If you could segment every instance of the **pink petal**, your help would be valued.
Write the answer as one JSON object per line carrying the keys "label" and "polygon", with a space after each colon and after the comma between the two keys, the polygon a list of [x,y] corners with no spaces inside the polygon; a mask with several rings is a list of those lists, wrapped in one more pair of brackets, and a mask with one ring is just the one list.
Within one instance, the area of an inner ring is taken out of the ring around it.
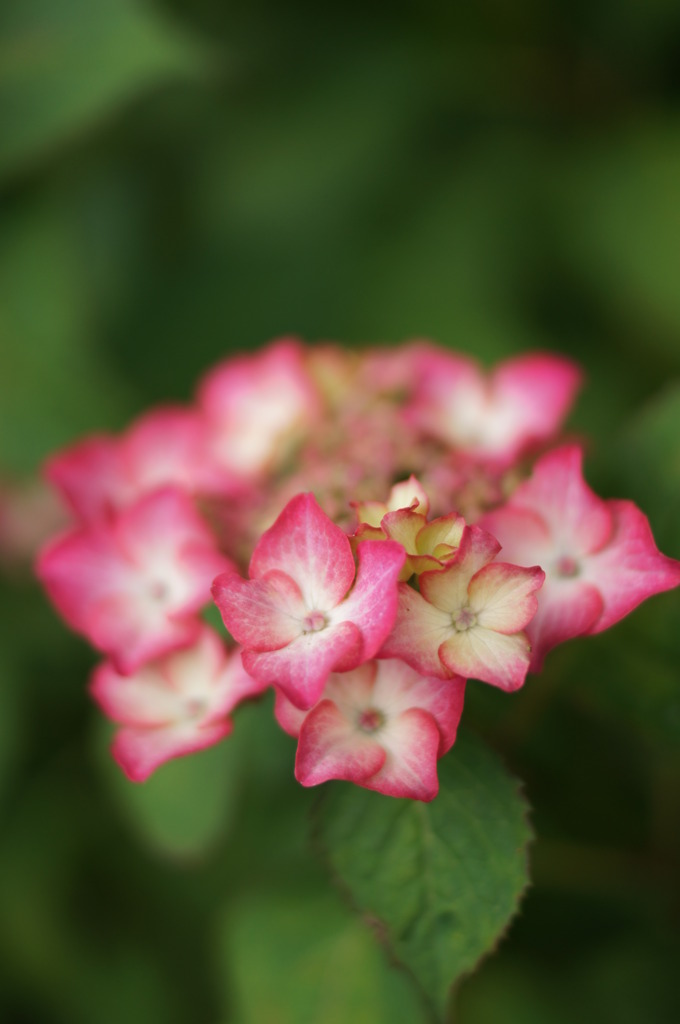
{"label": "pink petal", "polygon": [[275,687],[275,698],[274,713],[277,721],[281,728],[290,735],[296,738],[298,737],[303,723],[308,714],[307,710],[301,709],[291,702],[280,689]]}
{"label": "pink petal", "polygon": [[243,663],[246,671],[263,684],[277,685],[298,708],[309,708],[319,700],[329,674],[340,665],[344,667],[355,667],[365,658],[361,632],[352,622],[342,622],[319,631],[302,635],[283,648],[269,652],[243,651]]}
{"label": "pink petal", "polygon": [[254,551],[250,564],[250,579],[257,579],[275,569],[288,574],[300,587],[308,610],[329,611],[339,603],[348,591],[354,578],[355,568],[349,541],[343,531],[331,521],[320,508],[312,494],[299,494],[288,503],[272,527],[262,535]]}
{"label": "pink petal", "polygon": [[45,476],[61,493],[72,510],[80,520],[91,521],[104,515],[113,507],[127,500],[130,494],[129,484],[123,475],[119,440],[107,435],[91,437],[51,457],[45,465]]}
{"label": "pink petal", "polygon": [[319,411],[318,394],[305,368],[303,348],[295,339],[285,338],[272,343],[263,352],[228,359],[210,372],[199,387],[199,402],[209,421],[212,435],[211,450],[218,462],[231,472],[246,478],[253,478],[279,462],[289,449],[290,442],[312,423]]}
{"label": "pink petal", "polygon": [[583,578],[600,590],[604,603],[604,611],[590,631],[597,634],[617,622],[651,595],[676,587],[680,584],[680,562],[665,556],[658,551],[647,518],[632,502],[619,500],[606,503],[613,522],[612,536],[607,546],[583,562]]}
{"label": "pink petal", "polygon": [[515,508],[511,503],[486,513],[479,519],[479,525],[496,537],[500,543],[504,560],[513,564],[524,566],[539,564],[544,568],[554,559],[554,547],[550,532],[545,521],[540,514],[528,508]]}
{"label": "pink petal", "polygon": [[499,365],[493,373],[492,384],[498,402],[516,411],[516,445],[523,447],[529,442],[547,440],[557,432],[570,409],[582,381],[582,373],[574,363],[562,357],[546,353],[530,353],[509,360]]}
{"label": "pink petal", "polygon": [[353,779],[363,786],[389,796],[430,801],[437,795],[438,787],[436,764],[440,742],[440,733],[432,714],[418,707],[412,707],[388,723],[379,732],[379,741],[386,754],[384,763],[378,772],[363,780]]}
{"label": "pink petal", "polygon": [[201,725],[190,726],[186,724],[152,729],[125,727],[118,731],[114,739],[112,751],[114,757],[125,773],[134,782],[144,782],[155,769],[168,760],[195,752],[215,744],[228,735],[233,727],[229,719]]}
{"label": "pink petal", "polygon": [[406,584],[399,584],[397,617],[392,631],[386,640],[380,652],[380,658],[400,658],[423,675],[449,679],[452,673],[443,665],[439,656],[439,648],[452,632],[452,622],[450,614],[439,609],[427,602],[423,596]]}
{"label": "pink petal", "polygon": [[539,672],[546,654],[555,646],[567,640],[593,631],[593,627],[602,614],[603,606],[602,596],[597,588],[580,578],[565,579],[548,578],[538,596],[538,610],[526,629],[532,648],[531,671]]}
{"label": "pink petal", "polygon": [[476,614],[480,626],[506,634],[512,634],[524,628],[537,610],[537,600],[534,593],[542,586],[545,576],[543,570],[536,566],[526,569],[504,563],[494,562],[481,569],[472,579],[469,586],[469,606]]}
{"label": "pink petal", "polygon": [[332,621],[352,621],[361,631],[363,643],[363,661],[375,656],[392,628],[396,616],[398,600],[397,581],[405,560],[404,552],[401,546],[391,541],[366,541],[358,544],[358,565],[356,582],[348,598],[333,612]]}
{"label": "pink petal", "polygon": [[[583,453],[579,446],[568,445],[549,452],[537,461],[531,478],[520,485],[512,495],[511,506],[517,509],[527,509],[541,516],[550,531],[555,557],[570,556],[576,559],[601,549],[611,537],[613,526],[612,515],[607,503],[594,494],[583,479],[582,470]],[[504,557],[511,557],[507,551]]]}
{"label": "pink petal", "polygon": [[452,672],[467,678],[476,678],[510,692],[522,686],[530,664],[530,646],[526,633],[516,633],[509,636],[478,626],[455,633],[441,645],[439,652],[443,664]]}
{"label": "pink petal", "polygon": [[273,569],[260,579],[244,580],[235,572],[223,573],[215,579],[212,589],[213,598],[222,615],[226,628],[236,640],[246,648],[262,651],[276,650],[291,642],[303,632],[302,621],[306,612],[298,585],[285,573]]}
{"label": "pink petal", "polygon": [[331,700],[322,700],[306,717],[300,732],[296,759],[295,776],[302,785],[309,787],[331,779],[340,779],[363,784],[380,770],[386,759],[385,752],[377,741],[353,728]]}
{"label": "pink petal", "polygon": [[459,722],[462,714],[465,689],[465,680],[459,677],[443,679],[423,676],[400,659],[380,660],[372,696],[372,703],[391,720],[413,707],[421,708],[434,718],[440,733],[440,742],[437,756],[441,757],[454,743]]}
{"label": "pink petal", "polygon": [[196,637],[195,613],[205,604],[212,578],[231,563],[218,552],[210,531],[186,496],[170,488],[147,496],[134,505],[103,520],[60,537],[43,549],[36,568],[53,602],[69,624],[128,672],[142,662],[191,642]]}
{"label": "pink petal", "polygon": [[206,422],[195,409],[176,406],[154,408],[135,422],[123,438],[121,444],[121,457],[128,477],[139,494],[168,485],[174,485],[190,493],[215,491],[223,489],[226,477],[209,460]]}

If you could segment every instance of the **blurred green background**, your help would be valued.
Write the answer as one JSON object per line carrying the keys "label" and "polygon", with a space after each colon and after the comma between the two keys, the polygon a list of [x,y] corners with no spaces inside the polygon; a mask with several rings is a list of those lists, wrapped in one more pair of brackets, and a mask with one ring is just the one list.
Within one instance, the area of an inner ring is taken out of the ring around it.
{"label": "blurred green background", "polygon": [[[589,436],[587,476],[602,495],[632,497],[647,512],[662,550],[680,558],[680,8],[675,0],[448,4],[438,0],[380,5],[164,0],[5,0],[0,6],[0,477],[11,485],[32,478],[47,453],[91,430],[118,429],[156,400],[187,400],[198,374],[226,354],[286,333],[358,344],[428,336],[490,362],[528,349],[545,348],[569,354],[584,366],[588,381],[569,425]],[[20,1024],[376,1024],[427,1020],[417,998],[326,882],[308,847],[306,817],[314,797],[292,781],[293,742],[272,726],[267,708],[244,708],[230,743],[165,768],[145,787],[128,785],[106,755],[108,732],[84,693],[93,653],[58,622],[25,568],[12,565],[0,584],[0,1020]],[[457,1024],[658,1023],[680,1021],[678,990],[680,713],[680,594],[657,597],[609,634],[570,643],[549,656],[544,673],[512,697],[471,684],[465,720],[492,743],[525,785],[538,838],[531,852],[533,886],[499,951],[459,988]]]}

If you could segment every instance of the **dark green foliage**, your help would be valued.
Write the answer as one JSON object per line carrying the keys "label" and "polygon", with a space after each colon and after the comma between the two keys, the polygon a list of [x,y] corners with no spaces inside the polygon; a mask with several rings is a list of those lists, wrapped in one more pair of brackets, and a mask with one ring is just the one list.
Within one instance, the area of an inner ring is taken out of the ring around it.
{"label": "dark green foliage", "polygon": [[[588,379],[569,426],[590,438],[585,471],[594,488],[607,497],[631,497],[646,511],[662,550],[680,558],[680,235],[679,6],[672,0],[633,5],[593,2],[390,5],[152,0],[6,0],[0,3],[0,483],[33,479],[46,454],[90,431],[117,430],[152,403],[187,400],[198,376],[218,359],[287,332],[357,344],[426,334],[489,361],[541,346],[582,362]],[[294,743],[273,724],[269,699],[237,712],[233,737],[222,747],[163,769],[147,786],[133,787],[104,756],[106,738],[85,690],[94,657],[50,612],[27,563],[7,564],[3,554],[0,597],[0,1019],[28,1024],[184,1024],[422,1021],[428,1013],[405,974],[389,967],[368,926],[343,906],[308,844],[309,810],[317,798],[293,780]],[[677,991],[680,837],[680,645],[678,593],[657,596],[606,635],[574,641],[549,655],[544,671],[513,696],[470,683],[464,720],[522,781],[533,809],[532,884],[507,939],[455,992],[455,1024],[666,1023],[680,1019]],[[509,817],[492,814],[491,793],[473,818],[461,812],[456,766],[480,759],[477,784],[498,771],[496,757],[464,743],[442,762],[442,795],[427,809],[333,784],[322,801],[326,853],[356,904],[384,922],[378,932],[441,1009],[452,978],[468,970],[505,927],[523,883],[525,826],[514,783],[497,776]],[[446,875],[429,919],[386,894],[373,866],[378,832],[392,820],[420,843],[450,827],[455,859],[465,862],[462,835],[477,835],[479,871],[488,856],[503,894],[484,917],[461,905]],[[368,816],[354,835],[346,830],[352,814]],[[364,842],[366,859],[342,852]]]}

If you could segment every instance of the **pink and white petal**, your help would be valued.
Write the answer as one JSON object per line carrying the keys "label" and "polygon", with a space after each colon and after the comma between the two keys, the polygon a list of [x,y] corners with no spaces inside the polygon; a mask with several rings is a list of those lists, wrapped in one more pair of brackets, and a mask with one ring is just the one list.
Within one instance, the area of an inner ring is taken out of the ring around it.
{"label": "pink and white petal", "polygon": [[233,726],[229,718],[222,721],[205,724],[186,724],[147,729],[131,727],[124,727],[117,732],[112,745],[112,752],[115,759],[131,781],[143,782],[161,765],[171,759],[193,753],[213,745],[229,735]]}
{"label": "pink and white petal", "polygon": [[307,612],[298,586],[286,573],[273,569],[260,579],[245,580],[234,572],[221,573],[215,580],[212,587],[212,594],[227,629],[238,643],[249,649],[261,651],[276,650],[288,644],[303,632],[302,620]]}
{"label": "pink and white petal", "polygon": [[570,639],[591,632],[601,616],[604,607],[602,596],[597,588],[581,578],[565,579],[547,578],[538,596],[538,610],[526,629],[532,646],[531,671],[538,672],[542,667],[545,656],[553,647]]}
{"label": "pink and white petal", "polygon": [[465,688],[465,680],[459,677],[443,679],[423,676],[400,659],[388,659],[379,662],[373,695],[373,703],[390,720],[397,717],[410,708],[418,707],[430,713],[436,721],[441,737],[438,756],[442,756],[454,743],[459,722],[462,714]]}
{"label": "pink and white petal", "polygon": [[424,489],[415,476],[411,475],[408,480],[395,484],[392,488],[389,495],[387,505],[389,511],[394,511],[402,509],[409,509],[426,517],[429,511],[429,499]]}
{"label": "pink and white petal", "polygon": [[311,423],[319,412],[319,396],[304,366],[304,349],[295,339],[285,338],[273,343],[257,355],[231,358],[212,370],[199,387],[199,401],[211,425],[210,449],[217,462],[233,473],[251,479],[278,461],[288,450],[288,442]]}
{"label": "pink and white petal", "polygon": [[545,579],[545,574],[540,567],[523,568],[505,563],[494,562],[481,569],[471,580],[468,590],[470,608],[475,612],[480,626],[506,634],[515,633],[524,628],[537,611],[536,591],[540,589]]}
{"label": "pink and white petal", "polygon": [[168,406],[153,409],[135,422],[122,441],[122,458],[128,475],[140,493],[171,484],[190,493],[219,490],[225,478],[209,460],[206,423],[197,410],[178,406]]}
{"label": "pink and white petal", "polygon": [[517,444],[523,447],[529,442],[547,440],[557,432],[570,409],[582,381],[582,373],[574,363],[560,356],[540,352],[531,353],[510,359],[500,364],[492,374],[492,385],[496,399],[501,405],[515,410],[516,418]]}
{"label": "pink and white petal", "polygon": [[467,678],[475,678],[499,687],[508,692],[518,689],[524,682],[530,663],[530,645],[527,635],[522,632],[509,636],[476,625],[465,631],[455,633],[441,645],[439,653],[442,661],[449,671]]}
{"label": "pink and white petal", "polygon": [[363,784],[380,770],[386,759],[385,751],[376,740],[358,730],[350,724],[331,700],[323,700],[307,714],[300,731],[295,769],[296,779],[304,786],[314,786],[331,779],[339,779]]}
{"label": "pink and white petal", "polygon": [[599,550],[605,546],[611,537],[613,528],[612,513],[606,502],[598,497],[587,485],[582,474],[583,451],[578,445],[566,445],[547,453],[539,459],[529,480],[519,485],[511,499],[511,505],[516,508],[527,508],[537,513],[544,519],[551,533],[555,557],[570,556],[576,559]]}
{"label": "pink and white petal", "polygon": [[116,722],[144,728],[163,726],[175,722],[181,709],[177,693],[160,671],[158,662],[143,667],[131,676],[122,676],[111,663],[106,662],[96,667],[93,673],[90,686],[90,693],[108,717]]}
{"label": "pink and white petal", "polygon": [[122,674],[129,675],[147,662],[157,659],[194,643],[198,638],[202,625],[200,619],[189,616],[185,618],[169,617],[160,603],[155,607],[152,601],[144,599],[140,600],[133,594],[122,592],[109,595],[92,604],[87,623],[87,629],[83,631],[94,647],[107,655]]}
{"label": "pink and white petal", "polygon": [[149,552],[158,552],[160,557],[171,551],[175,552],[186,547],[196,546],[213,552],[214,562],[226,570],[231,563],[218,552],[215,540],[207,524],[199,514],[193,500],[185,493],[173,486],[166,486],[144,496],[117,516],[111,523],[117,546],[131,563],[144,564],[149,562]]}
{"label": "pink and white petal", "polygon": [[360,630],[363,640],[363,661],[375,656],[392,628],[396,617],[398,600],[398,578],[405,561],[405,553],[399,544],[389,540],[384,542],[366,541],[358,544],[358,565],[356,582],[348,597],[331,615],[331,622],[353,622]]}
{"label": "pink and white petal", "polygon": [[380,658],[400,658],[423,675],[441,678],[450,678],[451,674],[442,663],[439,654],[440,647],[452,632],[452,623],[450,614],[439,609],[427,602],[423,596],[406,584],[399,584],[399,594],[397,614],[394,626],[380,652]]}
{"label": "pink and white petal", "polygon": [[109,531],[100,524],[95,524],[91,529],[83,528],[70,531],[49,541],[39,554],[36,565],[36,572],[54,605],[71,628],[87,635],[92,606],[112,592],[124,590],[128,574],[127,567],[117,553]]}
{"label": "pink and white petal", "polygon": [[112,436],[98,435],[89,438],[51,457],[45,465],[45,476],[59,491],[78,518],[89,522],[107,514],[111,508],[122,504],[130,498],[131,488],[130,481],[125,477],[121,461],[120,442]]}
{"label": "pink and white petal", "polygon": [[470,580],[470,574],[465,570],[465,566],[461,567],[457,559],[434,571],[429,571],[420,575],[419,580],[420,592],[425,601],[445,614],[451,625],[451,615],[468,605],[468,588]]}
{"label": "pink and white petal", "polygon": [[324,698],[331,699],[345,717],[354,721],[363,711],[371,707],[374,702],[374,688],[378,671],[378,662],[370,660],[349,671],[343,672],[335,672],[330,675],[323,693]]}
{"label": "pink and white petal", "polygon": [[258,579],[275,568],[291,576],[301,589],[307,608],[328,611],[333,608],[343,599],[354,579],[355,567],[350,544],[346,535],[321,509],[311,493],[298,495],[289,501],[273,525],[262,536],[255,547],[250,564],[250,579]]}
{"label": "pink and white petal", "polygon": [[519,508],[513,507],[512,498],[510,503],[484,514],[479,521],[479,525],[496,537],[500,543],[503,556],[506,561],[522,566],[530,566],[537,564],[544,566],[549,565],[555,556],[555,549],[550,532],[543,517],[537,512],[525,507]]}
{"label": "pink and white petal", "polygon": [[329,675],[340,664],[356,667],[364,658],[362,637],[358,627],[348,621],[300,636],[287,646],[275,651],[243,651],[243,663],[246,671],[261,683],[278,686],[296,706],[306,709],[312,707],[320,698]]}
{"label": "pink and white petal", "polygon": [[607,503],[613,522],[612,536],[605,548],[583,561],[583,577],[595,586],[602,595],[604,606],[602,614],[589,632],[597,633],[608,628],[629,613],[648,597],[680,585],[680,562],[663,555],[656,546],[647,517],[630,501],[613,500]]}
{"label": "pink and white petal", "polygon": [[291,702],[279,688],[275,686],[275,700],[274,711],[275,717],[278,723],[283,730],[290,735],[296,738],[298,737],[303,723],[308,714],[307,710],[301,709]]}
{"label": "pink and white petal", "polygon": [[388,722],[376,735],[386,754],[384,763],[377,773],[359,784],[389,796],[430,801],[437,795],[438,787],[436,765],[440,743],[440,733],[434,718],[429,712],[417,707],[412,707]]}

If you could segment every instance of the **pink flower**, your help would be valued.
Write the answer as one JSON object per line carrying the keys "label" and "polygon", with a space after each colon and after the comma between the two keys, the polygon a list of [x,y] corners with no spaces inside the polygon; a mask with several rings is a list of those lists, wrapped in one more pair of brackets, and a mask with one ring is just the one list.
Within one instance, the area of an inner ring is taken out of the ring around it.
{"label": "pink flower", "polygon": [[510,359],[500,364],[487,376],[475,361],[459,355],[423,348],[421,357],[420,374],[414,400],[406,412],[408,421],[419,430],[457,448],[464,454],[483,462],[510,464],[530,445],[548,440],[557,432],[570,408],[581,380],[581,373],[575,365],[565,358],[543,353],[534,353]]}
{"label": "pink flower", "polygon": [[399,585],[399,606],[394,628],[380,655],[401,658],[424,675],[446,678],[456,675],[476,678],[509,691],[517,689],[523,684],[530,661],[530,646],[524,628],[535,613],[537,605],[534,593],[542,584],[545,575],[539,567],[525,568],[492,561],[501,548],[493,536],[473,525],[465,530],[456,554],[442,570],[426,572],[419,576],[420,593],[403,583]]}
{"label": "pink flower", "polygon": [[139,419],[119,438],[108,435],[96,435],[53,456],[46,464],[45,471],[48,478],[61,493],[72,510],[82,520],[91,521],[134,502],[144,495],[167,485],[173,485],[189,494],[222,492],[228,490],[229,479],[209,461],[206,426],[197,412],[187,408],[169,406],[154,409]]}
{"label": "pink flower", "polygon": [[539,561],[547,576],[538,601],[538,611],[527,629],[533,646],[532,669],[539,670],[546,653],[554,646],[577,635],[598,633],[617,622],[650,596],[680,584],[680,563],[661,554],[655,544],[646,516],[630,501],[599,499],[582,477],[582,450],[576,445],[567,445],[548,453],[537,461],[531,478],[517,488],[506,505],[483,516],[482,524],[500,538],[505,555],[520,564]]}
{"label": "pink flower", "polygon": [[216,632],[203,626],[193,645],[139,668],[133,675],[123,676],[109,663],[101,664],[94,672],[91,685],[92,694],[109,718],[124,726],[116,732],[112,750],[116,760],[131,780],[142,782],[159,766],[167,760],[197,751],[216,743],[231,732],[232,723],[228,715],[239,702],[260,692],[263,688],[244,671],[237,649],[228,654]]}
{"label": "pink flower", "polygon": [[168,487],[147,496],[135,504],[100,521],[73,530],[51,542],[40,555],[36,570],[54,604],[71,627],[86,636],[95,648],[109,655],[120,672],[130,673],[146,661],[193,642],[201,627],[195,615],[207,602],[212,578],[231,563],[218,552],[212,535],[187,496]]}
{"label": "pink flower", "polygon": [[296,706],[308,709],[318,700],[330,671],[347,671],[374,657],[393,625],[397,603],[396,581],[404,562],[404,552],[397,543],[367,541],[358,546],[358,571],[355,580],[355,566],[348,537],[320,509],[311,493],[295,496],[257,543],[249,567],[250,580],[244,580],[236,572],[228,572],[216,578],[212,592],[228,630],[244,648],[243,660],[247,671],[263,683],[276,683]]}
{"label": "pink flower", "polygon": [[305,786],[314,786],[330,779],[343,779],[387,795],[430,801],[438,792],[436,761],[453,746],[463,707],[465,681],[458,678],[444,680],[423,677],[399,660],[367,663],[350,672],[330,675],[318,703],[308,712],[299,710],[277,690],[276,713],[280,725],[292,735],[299,737],[295,771],[296,778]]}
{"label": "pink flower", "polygon": [[257,355],[233,357],[214,368],[205,378],[199,388],[199,403],[209,423],[211,453],[218,464],[237,476],[250,479],[281,463],[289,453],[291,447],[308,429],[319,411],[319,397],[310,375],[306,372],[303,347],[296,340],[284,338],[272,343]]}

